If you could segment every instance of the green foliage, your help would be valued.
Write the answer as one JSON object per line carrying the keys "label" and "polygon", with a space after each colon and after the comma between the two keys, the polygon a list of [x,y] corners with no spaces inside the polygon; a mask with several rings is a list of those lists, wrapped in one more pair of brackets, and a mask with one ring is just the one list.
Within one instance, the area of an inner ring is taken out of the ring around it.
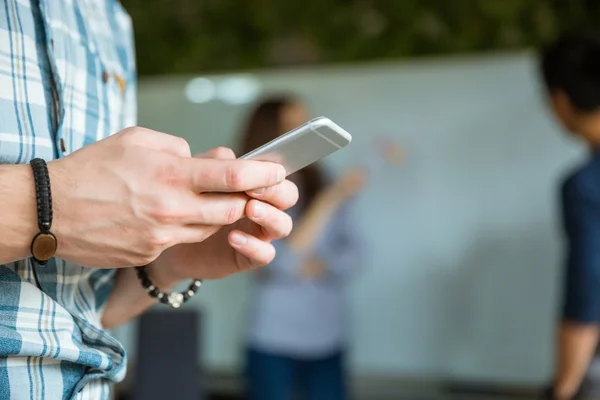
{"label": "green foliage", "polygon": [[600,0],[302,0],[122,0],[135,22],[139,74],[193,73],[201,71],[228,70],[329,62],[343,62],[425,55],[469,52],[537,46],[553,37],[559,32],[569,28],[600,23]]}

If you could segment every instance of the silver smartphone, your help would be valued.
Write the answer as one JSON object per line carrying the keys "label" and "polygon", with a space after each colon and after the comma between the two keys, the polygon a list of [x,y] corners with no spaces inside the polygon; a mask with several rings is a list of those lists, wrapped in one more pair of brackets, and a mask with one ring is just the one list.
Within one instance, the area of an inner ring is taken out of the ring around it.
{"label": "silver smartphone", "polygon": [[274,162],[283,165],[289,175],[315,162],[348,145],[353,140],[349,133],[326,117],[318,117],[246,154],[239,158]]}

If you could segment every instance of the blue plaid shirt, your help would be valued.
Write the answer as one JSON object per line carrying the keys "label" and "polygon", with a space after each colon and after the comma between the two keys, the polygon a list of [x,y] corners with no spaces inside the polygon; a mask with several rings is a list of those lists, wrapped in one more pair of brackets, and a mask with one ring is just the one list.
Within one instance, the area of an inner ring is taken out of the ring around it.
{"label": "blue plaid shirt", "polygon": [[[136,123],[136,87],[131,20],[117,0],[4,0],[0,5],[0,164],[27,163],[35,157],[51,160],[68,154]],[[38,268],[42,291],[35,286],[30,260],[0,266],[0,399],[105,399],[109,397],[110,382],[119,381],[125,376],[126,355],[122,346],[104,330],[100,323],[102,310],[114,283],[114,270],[91,269],[55,258],[47,266]]]}

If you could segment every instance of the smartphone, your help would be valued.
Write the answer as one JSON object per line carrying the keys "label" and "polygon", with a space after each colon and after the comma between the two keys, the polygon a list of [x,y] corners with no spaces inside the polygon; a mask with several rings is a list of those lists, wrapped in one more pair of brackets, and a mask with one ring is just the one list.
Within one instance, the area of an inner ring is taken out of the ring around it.
{"label": "smartphone", "polygon": [[246,154],[239,158],[280,163],[289,175],[337,151],[350,144],[352,138],[349,133],[326,117],[318,117]]}

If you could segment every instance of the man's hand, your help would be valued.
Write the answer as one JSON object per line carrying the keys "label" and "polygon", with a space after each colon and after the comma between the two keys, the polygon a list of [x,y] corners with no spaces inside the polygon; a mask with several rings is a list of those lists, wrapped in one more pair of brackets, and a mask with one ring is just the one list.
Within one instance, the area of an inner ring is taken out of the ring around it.
{"label": "man's hand", "polygon": [[[294,184],[287,180],[279,184],[262,190],[246,192],[250,199],[246,204],[245,213],[247,217],[231,225],[219,230],[220,227],[212,227],[213,231],[219,231],[201,243],[178,245],[164,252],[150,268],[150,272],[157,282],[163,282],[168,287],[183,279],[200,278],[208,279],[221,278],[231,274],[263,266],[271,262],[275,256],[275,249],[269,241],[287,236],[292,228],[292,220],[283,210],[288,209],[298,201],[298,189]],[[234,159],[234,153],[227,149],[218,149],[199,156],[202,157],[213,157],[223,159]]]}
{"label": "man's hand", "polygon": [[[247,218],[225,227],[221,225],[204,225],[204,232],[209,238],[199,243],[176,245],[162,253],[160,257],[149,265],[149,274],[154,284],[164,291],[168,291],[181,280],[193,278],[220,278],[238,272],[264,265],[272,261],[275,251],[269,240],[286,236],[293,226],[290,217],[282,211],[295,204],[298,197],[298,188],[287,180],[276,185],[248,192],[244,195],[233,195],[243,197],[244,211]],[[113,327],[122,323],[141,313],[155,302],[140,286],[134,270],[130,268],[121,270],[104,312],[102,322],[105,327]],[[199,156],[204,159],[234,160],[235,156],[230,149],[218,148]]]}
{"label": "man's hand", "polygon": [[[285,170],[278,164],[237,159],[192,158],[188,144],[181,138],[141,128],[129,128],[106,139],[85,147],[64,158],[48,164],[53,193],[54,209],[53,230],[58,239],[57,256],[80,265],[108,268],[144,265],[153,261],[165,250],[181,243],[196,243],[204,241],[220,227],[232,224],[254,209],[254,205],[243,192],[280,184],[285,180]],[[254,239],[248,239],[248,243],[239,247],[247,251],[256,251],[257,244]],[[232,241],[239,236],[231,232]],[[268,229],[274,226],[269,219]]]}

